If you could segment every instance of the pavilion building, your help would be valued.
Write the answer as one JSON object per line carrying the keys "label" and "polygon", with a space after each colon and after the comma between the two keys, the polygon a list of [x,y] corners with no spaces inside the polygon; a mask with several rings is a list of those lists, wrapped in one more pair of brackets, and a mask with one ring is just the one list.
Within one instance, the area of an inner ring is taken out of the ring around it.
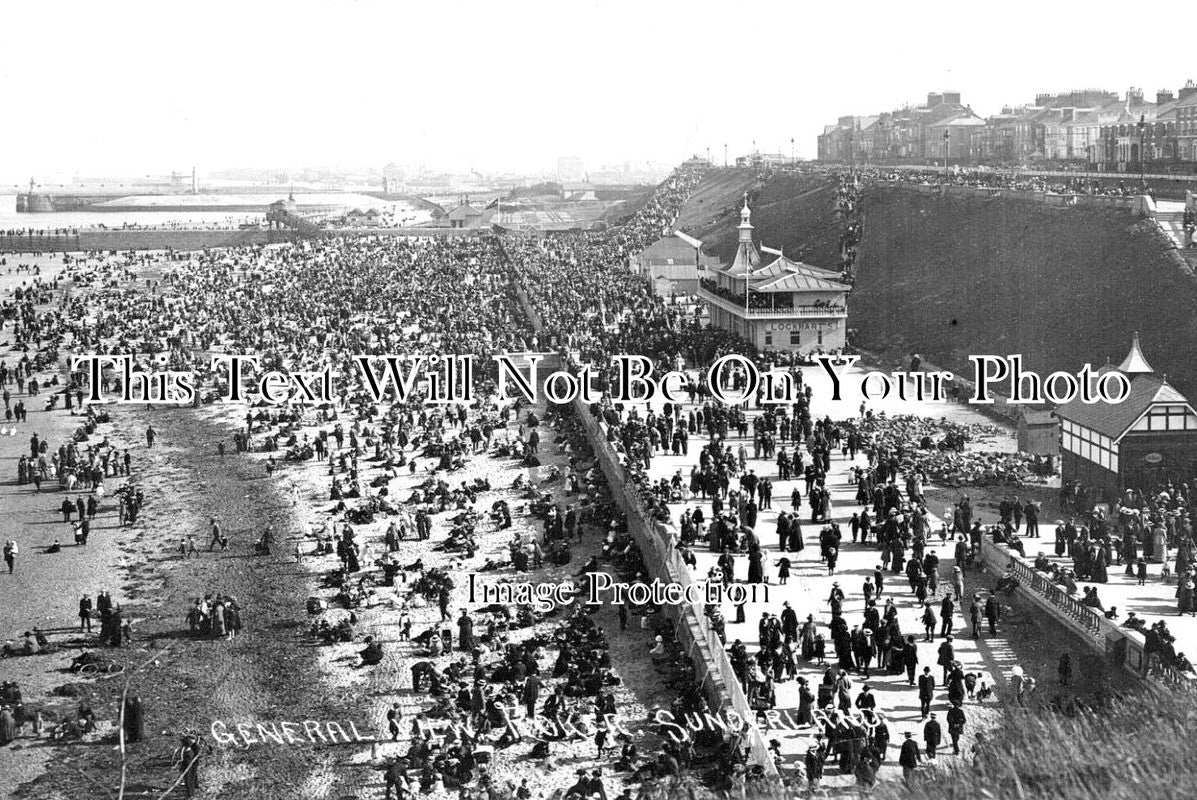
{"label": "pavilion building", "polygon": [[766,264],[754,241],[750,210],[745,195],[736,254],[731,264],[725,267],[707,269],[699,284],[699,296],[709,311],[711,325],[737,334],[751,342],[760,350],[784,351],[802,355],[842,350],[845,346],[847,316],[846,297],[850,287],[839,280],[840,274],[786,258],[783,252],[765,250],[776,257]]}
{"label": "pavilion building", "polygon": [[[1154,371],[1144,356],[1136,332],[1129,353],[1117,369],[1129,377],[1131,388],[1129,396],[1121,403],[1098,402],[1086,404],[1079,398],[1061,406],[1054,412],[1060,421],[1061,478],[1065,484],[1077,481],[1093,490],[1095,498],[1110,498],[1126,489],[1153,490],[1165,483],[1187,481],[1197,477],[1197,414],[1185,396]],[[1107,365],[1098,371],[1103,373],[1113,368]]]}
{"label": "pavilion building", "polygon": [[650,281],[656,293],[663,298],[669,298],[675,295],[692,295],[696,293],[700,279],[710,267],[718,267],[718,260],[701,252],[702,242],[691,237],[680,231],[674,231],[628,259],[631,270]]}

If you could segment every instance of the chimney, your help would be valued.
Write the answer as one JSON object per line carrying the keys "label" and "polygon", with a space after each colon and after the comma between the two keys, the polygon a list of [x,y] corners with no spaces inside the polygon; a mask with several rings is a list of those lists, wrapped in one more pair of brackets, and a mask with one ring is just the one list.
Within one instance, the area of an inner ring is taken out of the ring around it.
{"label": "chimney", "polygon": [[1178,95],[1178,99],[1184,100],[1196,94],[1197,94],[1197,86],[1192,79],[1187,81],[1185,86],[1179,89]]}
{"label": "chimney", "polygon": [[943,102],[946,104],[950,104],[961,105],[961,92],[955,92],[945,91],[943,94]]}
{"label": "chimney", "polygon": [[1171,102],[1175,99],[1171,90],[1159,90],[1156,94],[1156,102],[1158,105],[1162,105],[1166,103]]}
{"label": "chimney", "polygon": [[1127,91],[1127,105],[1132,106],[1141,105],[1143,102],[1143,89],[1132,87]]}
{"label": "chimney", "polygon": [[935,107],[939,105],[943,102],[943,95],[940,93],[928,93],[927,104],[928,107]]}

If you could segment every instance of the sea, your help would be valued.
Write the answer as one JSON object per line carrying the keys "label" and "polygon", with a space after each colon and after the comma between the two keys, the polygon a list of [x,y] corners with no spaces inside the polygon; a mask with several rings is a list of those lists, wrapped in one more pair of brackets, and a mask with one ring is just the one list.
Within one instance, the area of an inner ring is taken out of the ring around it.
{"label": "sea", "polygon": [[127,225],[154,226],[237,227],[240,223],[264,222],[265,213],[209,211],[132,211],[98,212],[81,211],[49,213],[17,213],[15,194],[0,194],[0,230],[8,230],[72,228],[78,229],[103,227],[120,228]]}
{"label": "sea", "polygon": [[[178,209],[177,205],[192,202],[218,202],[244,206],[267,203],[276,198],[266,195],[238,195],[230,194],[195,196],[190,195],[162,196],[131,195],[124,201],[150,206],[156,203],[170,203],[176,205],[176,210],[85,211],[39,213],[17,213],[16,208],[17,194],[0,194],[0,231],[33,229],[37,230],[138,227],[235,228],[247,223],[264,223],[266,213],[240,210],[223,211]],[[427,209],[405,200],[385,200],[359,193],[305,193],[300,199],[299,213],[344,209],[340,213],[354,209],[376,209],[385,215],[385,224],[414,226],[427,223],[432,217]]]}

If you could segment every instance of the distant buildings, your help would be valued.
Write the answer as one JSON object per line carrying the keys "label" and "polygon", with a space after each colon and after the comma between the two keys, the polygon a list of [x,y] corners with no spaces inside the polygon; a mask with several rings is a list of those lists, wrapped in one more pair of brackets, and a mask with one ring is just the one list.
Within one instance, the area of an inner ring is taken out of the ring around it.
{"label": "distant buildings", "polygon": [[839,350],[845,346],[847,313],[846,298],[849,287],[839,281],[839,274],[787,259],[783,254],[766,264],[754,242],[750,211],[746,196],[739,227],[739,243],[733,262],[727,267],[707,269],[699,281],[699,296],[708,308],[711,325],[737,334],[754,343],[758,349],[806,354]]}
{"label": "distant buildings", "polygon": [[344,223],[349,226],[354,227],[379,227],[382,223],[382,216],[378,209],[374,208],[363,210],[359,208],[355,208],[347,213],[344,218]]}
{"label": "distant buildings", "polygon": [[956,92],[929,93],[926,105],[863,117],[841,116],[835,125],[827,126],[818,140],[818,159],[859,163],[875,161],[943,161],[946,152],[951,159],[969,159],[977,129],[985,124],[969,107],[962,104],[960,93]]}
{"label": "distant buildings", "polygon": [[559,157],[557,161],[557,179],[559,183],[579,183],[585,180],[585,165],[581,158],[574,157]]}
{"label": "distant buildings", "polygon": [[751,167],[778,166],[792,163],[795,160],[791,157],[780,153],[765,153],[756,152],[746,155],[740,156],[735,159],[735,165],[738,167]]}
{"label": "distant buildings", "polygon": [[450,228],[476,228],[481,226],[483,218],[483,212],[470,204],[468,198],[464,198],[460,204],[448,212],[447,217]]}
{"label": "distant buildings", "polygon": [[855,163],[1021,164],[1052,161],[1082,163],[1106,170],[1124,170],[1128,164],[1197,162],[1197,85],[1191,80],[1176,93],[1162,89],[1150,100],[1140,88],[1130,88],[1124,95],[1100,89],[1087,89],[1058,94],[1038,94],[1031,105],[1003,108],[999,113],[983,119],[962,103],[959,92],[929,93],[925,104],[867,116],[843,116],[818,137],[819,160]]}

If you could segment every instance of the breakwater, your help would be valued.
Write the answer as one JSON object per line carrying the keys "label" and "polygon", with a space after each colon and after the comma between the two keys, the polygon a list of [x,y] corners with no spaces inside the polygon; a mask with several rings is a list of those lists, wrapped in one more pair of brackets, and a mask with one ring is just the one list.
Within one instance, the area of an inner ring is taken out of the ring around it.
{"label": "breakwater", "polygon": [[[194,251],[213,248],[257,245],[294,240],[298,234],[289,230],[243,229],[148,229],[84,229],[62,233],[40,233],[16,235],[0,234],[0,253],[93,252],[159,250]],[[439,227],[415,227],[411,228],[366,228],[322,229],[319,235],[352,236],[471,236],[486,233],[486,229],[459,229]],[[300,234],[297,238],[311,238]]]}

